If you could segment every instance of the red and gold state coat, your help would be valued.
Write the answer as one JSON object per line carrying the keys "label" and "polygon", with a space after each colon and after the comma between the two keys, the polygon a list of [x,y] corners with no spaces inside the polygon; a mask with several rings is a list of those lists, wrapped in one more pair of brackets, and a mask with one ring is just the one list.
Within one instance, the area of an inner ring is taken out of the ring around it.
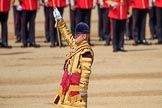
{"label": "red and gold state coat", "polygon": [[[64,66],[64,72],[60,86],[56,96],[54,99],[53,103],[63,108],[87,108],[87,93],[89,81],[89,79],[91,72],[91,68],[93,60],[93,51],[86,40],[78,44],[75,43],[75,40],[72,35],[68,28],[63,20],[60,20],[58,23],[58,27],[60,31],[62,36],[63,36],[70,47],[71,49],[70,53],[67,56]],[[84,93],[84,95],[80,95],[80,93]]]}

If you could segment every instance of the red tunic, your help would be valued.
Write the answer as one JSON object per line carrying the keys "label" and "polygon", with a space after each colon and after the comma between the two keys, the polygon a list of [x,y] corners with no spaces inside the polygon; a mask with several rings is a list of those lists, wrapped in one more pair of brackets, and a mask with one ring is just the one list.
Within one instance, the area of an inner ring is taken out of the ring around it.
{"label": "red tunic", "polygon": [[155,6],[158,7],[162,8],[162,0],[155,0]]}
{"label": "red tunic", "polygon": [[49,7],[54,7],[52,6],[60,7],[64,7],[68,4],[66,4],[66,0],[51,0],[47,1],[49,2]]}
{"label": "red tunic", "polygon": [[101,4],[101,2],[103,2],[104,8],[108,8],[109,6],[107,1],[109,0],[96,0],[97,3]]}
{"label": "red tunic", "polygon": [[21,7],[22,5],[22,10],[27,10],[32,11],[33,10],[37,10],[38,5],[38,1],[36,0],[22,0]]}
{"label": "red tunic", "polygon": [[149,0],[133,0],[131,3],[132,8],[143,9],[145,9],[149,8]]}
{"label": "red tunic", "polygon": [[107,0],[103,0],[104,8],[108,8],[109,6],[107,2]]}
{"label": "red tunic", "polygon": [[130,2],[128,1],[130,0],[113,0],[111,1],[117,2],[117,6],[113,9],[114,8],[109,8],[109,12],[108,16],[111,18],[123,20],[121,19],[127,19],[127,16]]}
{"label": "red tunic", "polygon": [[87,9],[92,9],[93,7],[93,0],[76,0],[76,8]]}
{"label": "red tunic", "polygon": [[0,0],[0,12],[8,12],[10,9],[10,0]]}

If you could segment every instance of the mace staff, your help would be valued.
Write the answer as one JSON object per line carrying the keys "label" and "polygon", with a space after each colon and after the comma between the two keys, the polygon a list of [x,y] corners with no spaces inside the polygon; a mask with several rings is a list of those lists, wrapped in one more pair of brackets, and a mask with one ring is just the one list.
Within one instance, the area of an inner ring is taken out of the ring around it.
{"label": "mace staff", "polygon": [[[58,26],[58,22],[57,18],[53,18],[55,19],[55,28],[57,29],[57,33],[58,39],[59,47],[61,47],[61,39],[58,27],[57,24]],[[56,9],[56,4],[55,6],[54,0],[52,0],[53,4],[53,9]]]}

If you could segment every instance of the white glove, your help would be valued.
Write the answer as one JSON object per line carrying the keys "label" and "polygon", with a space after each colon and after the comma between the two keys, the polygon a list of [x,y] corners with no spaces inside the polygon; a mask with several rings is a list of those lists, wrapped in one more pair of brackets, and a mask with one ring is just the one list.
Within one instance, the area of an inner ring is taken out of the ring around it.
{"label": "white glove", "polygon": [[83,96],[87,94],[87,92],[79,92],[81,96]]}
{"label": "white glove", "polygon": [[17,11],[21,11],[22,10],[22,6],[20,5],[19,4],[16,8]]}
{"label": "white glove", "polygon": [[131,16],[131,14],[127,14],[127,18],[130,18]]}
{"label": "white glove", "polygon": [[115,8],[117,6],[117,2],[111,2],[110,5],[110,7]]}
{"label": "white glove", "polygon": [[56,18],[58,19],[56,20],[61,20],[62,18],[61,14],[60,13],[56,7],[53,12],[53,16]]}

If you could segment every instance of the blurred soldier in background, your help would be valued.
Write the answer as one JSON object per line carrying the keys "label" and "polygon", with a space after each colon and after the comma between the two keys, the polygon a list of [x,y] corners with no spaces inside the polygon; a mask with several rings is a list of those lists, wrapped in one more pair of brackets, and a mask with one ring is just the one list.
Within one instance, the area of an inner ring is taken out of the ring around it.
{"label": "blurred soldier in background", "polygon": [[131,0],[131,5],[133,9],[133,31],[134,43],[133,45],[143,44],[146,45],[150,45],[150,43],[146,41],[145,35],[146,21],[146,17],[149,7],[149,1],[147,0]]}
{"label": "blurred soldier in background", "polygon": [[[66,0],[48,0],[49,14],[49,23],[48,21],[49,25],[49,32],[51,43],[50,47],[55,47],[56,45],[55,44],[56,42],[58,46],[59,44],[58,39],[59,31],[57,34],[57,30],[54,26],[56,22],[55,21],[53,17],[53,8],[56,7],[57,7],[59,11],[61,14],[62,16],[64,11],[64,6],[65,8],[68,4],[68,1]],[[60,45],[63,46],[62,39]]]}
{"label": "blurred soldier in background", "polygon": [[112,21],[111,22],[111,31],[113,39],[113,52],[122,51],[122,52],[126,52],[126,50],[124,48],[124,35],[126,23],[127,17],[127,15],[129,8],[130,3],[129,0],[112,0],[110,1],[109,2],[109,17],[110,17]]}
{"label": "blurred soldier in background", "polygon": [[99,24],[98,22],[99,37],[99,40],[106,40],[106,44],[104,45],[110,45],[110,20],[108,16],[109,8],[107,1],[108,0],[100,0],[96,1],[98,2],[98,13],[99,19],[98,17],[99,22],[98,20]]}
{"label": "blurred soldier in background", "polygon": [[25,48],[28,46],[28,42],[29,44],[29,46],[32,47],[40,47],[40,45],[38,44],[36,44],[35,39],[35,22],[36,14],[38,6],[38,2],[39,4],[38,0],[22,0],[22,1],[18,7],[17,6],[17,10],[22,10],[22,31],[23,41],[22,39],[23,45],[20,47]]}
{"label": "blurred soldier in background", "polygon": [[154,5],[155,1],[156,0],[149,0],[149,8],[150,6],[149,11],[149,25],[151,37],[149,38],[152,40],[157,38],[156,33],[156,9]]}
{"label": "blurred soldier in background", "polygon": [[22,11],[17,9],[17,7],[19,4],[19,2],[20,4],[22,0],[13,0],[13,12],[14,16],[13,14],[14,18],[14,27],[15,31],[16,41],[15,40],[16,43],[21,42],[22,38]]}
{"label": "blurred soldier in background", "polygon": [[1,30],[1,34],[0,47],[5,48],[13,48],[9,45],[8,44],[8,27],[7,26],[8,16],[10,8],[10,1],[12,0],[0,0],[0,16]]}
{"label": "blurred soldier in background", "polygon": [[157,28],[157,32],[158,42],[155,44],[162,44],[162,0],[156,0],[155,3],[156,10],[156,14]]}
{"label": "blurred soldier in background", "polygon": [[[89,24],[87,25],[91,28],[90,24],[91,22],[91,14],[92,8],[95,8],[96,4],[96,0],[75,0],[76,4],[76,10],[77,8],[76,12],[77,11],[76,17],[77,15],[77,23],[82,22],[87,23],[85,24]],[[92,45],[94,44],[91,44],[90,39],[90,35],[89,38],[88,42],[91,46]]]}
{"label": "blurred soldier in background", "polygon": [[45,7],[44,8],[45,24],[45,42],[44,40],[45,43],[50,42],[50,14],[48,4],[48,0],[40,0],[40,4]]}

